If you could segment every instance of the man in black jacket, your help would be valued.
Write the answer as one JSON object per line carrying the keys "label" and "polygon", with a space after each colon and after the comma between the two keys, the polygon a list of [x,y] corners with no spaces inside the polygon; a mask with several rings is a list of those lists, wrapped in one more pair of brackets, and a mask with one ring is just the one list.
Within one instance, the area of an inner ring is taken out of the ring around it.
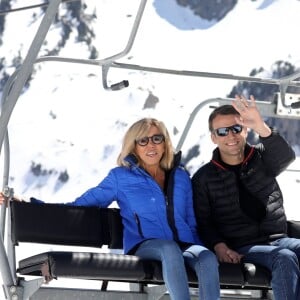
{"label": "man in black jacket", "polygon": [[[224,105],[215,109],[209,117],[209,127],[212,141],[218,146],[213,152],[212,160],[200,168],[194,175],[192,179],[194,196],[194,205],[200,237],[209,248],[215,251],[219,261],[228,263],[251,262],[264,266],[272,272],[272,287],[275,300],[287,299],[292,300],[300,300],[300,273],[299,269],[300,249],[300,239],[287,238],[287,222],[283,204],[283,197],[276,178],[295,158],[295,153],[285,140],[273,129],[264,122],[256,106],[255,99],[251,96],[249,101],[244,97],[237,96],[231,105]],[[246,142],[248,129],[251,129],[259,135],[260,143],[254,146]]]}

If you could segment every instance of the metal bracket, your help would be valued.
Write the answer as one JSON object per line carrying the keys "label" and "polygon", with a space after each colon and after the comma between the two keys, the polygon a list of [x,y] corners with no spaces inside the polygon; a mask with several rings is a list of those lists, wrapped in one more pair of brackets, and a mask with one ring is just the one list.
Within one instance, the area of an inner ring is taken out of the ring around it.
{"label": "metal bracket", "polygon": [[[300,106],[296,105],[296,104],[300,103],[300,95],[298,94],[294,94],[286,93],[284,98],[284,102],[280,101],[277,101],[276,113],[280,116],[298,117],[299,119],[300,113],[300,108],[296,108]],[[281,98],[281,94],[277,93],[277,98],[278,100],[280,96]]]}
{"label": "metal bracket", "polygon": [[3,192],[4,196],[8,199],[11,200],[13,198],[14,194],[14,189],[7,186],[5,188],[4,186]]}
{"label": "metal bracket", "polygon": [[293,108],[292,106],[287,104],[286,101],[286,92],[289,85],[290,87],[293,81],[296,85],[297,86],[299,86],[299,81],[295,81],[296,78],[297,80],[300,76],[300,72],[297,72],[290,75],[280,78],[279,81],[280,97],[278,102],[281,102],[281,106],[287,108]]}

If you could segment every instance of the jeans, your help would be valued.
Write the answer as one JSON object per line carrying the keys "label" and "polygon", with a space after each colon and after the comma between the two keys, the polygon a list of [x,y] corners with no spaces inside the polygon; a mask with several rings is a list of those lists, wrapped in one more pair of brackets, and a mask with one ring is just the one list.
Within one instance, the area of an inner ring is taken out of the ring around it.
{"label": "jeans", "polygon": [[236,249],[237,252],[244,255],[243,262],[256,263],[265,267],[271,271],[272,275],[271,284],[275,300],[300,300],[300,293],[299,289],[300,285],[300,273],[299,269],[300,249],[300,239],[290,238],[283,238],[273,241],[267,245],[249,245]]}
{"label": "jeans", "polygon": [[134,254],[144,259],[152,259],[161,261],[162,267],[163,278],[172,300],[189,300],[190,298],[188,280],[185,267],[185,263],[195,270],[198,278],[199,288],[199,299],[204,300],[215,300],[220,299],[220,291],[218,265],[217,259],[213,252],[202,246],[198,245],[194,245],[190,247],[183,252],[175,241],[169,240],[152,239],[144,241]]}

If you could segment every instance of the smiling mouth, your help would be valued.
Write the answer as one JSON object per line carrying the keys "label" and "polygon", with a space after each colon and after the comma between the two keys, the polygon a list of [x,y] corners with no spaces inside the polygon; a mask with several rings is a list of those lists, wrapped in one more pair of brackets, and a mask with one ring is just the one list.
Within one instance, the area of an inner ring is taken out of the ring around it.
{"label": "smiling mouth", "polygon": [[148,152],[146,155],[151,157],[157,155],[157,152]]}
{"label": "smiling mouth", "polygon": [[226,143],[227,146],[234,146],[238,145],[238,144],[237,140],[236,142]]}

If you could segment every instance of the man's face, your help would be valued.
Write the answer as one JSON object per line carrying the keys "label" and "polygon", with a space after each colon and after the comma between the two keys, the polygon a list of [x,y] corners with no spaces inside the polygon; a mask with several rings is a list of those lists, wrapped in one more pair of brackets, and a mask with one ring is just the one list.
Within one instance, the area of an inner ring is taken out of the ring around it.
{"label": "man's face", "polygon": [[[243,127],[240,133],[234,133],[232,129],[226,130],[228,134],[224,136],[219,136],[215,131],[211,133],[211,138],[214,144],[218,146],[220,151],[222,160],[226,163],[231,164],[236,164],[242,162],[244,157],[244,148],[246,143],[247,133],[247,128]],[[235,115],[217,115],[215,119],[213,120],[212,125],[213,129],[215,130],[219,128],[230,127],[237,124],[235,117]]]}

